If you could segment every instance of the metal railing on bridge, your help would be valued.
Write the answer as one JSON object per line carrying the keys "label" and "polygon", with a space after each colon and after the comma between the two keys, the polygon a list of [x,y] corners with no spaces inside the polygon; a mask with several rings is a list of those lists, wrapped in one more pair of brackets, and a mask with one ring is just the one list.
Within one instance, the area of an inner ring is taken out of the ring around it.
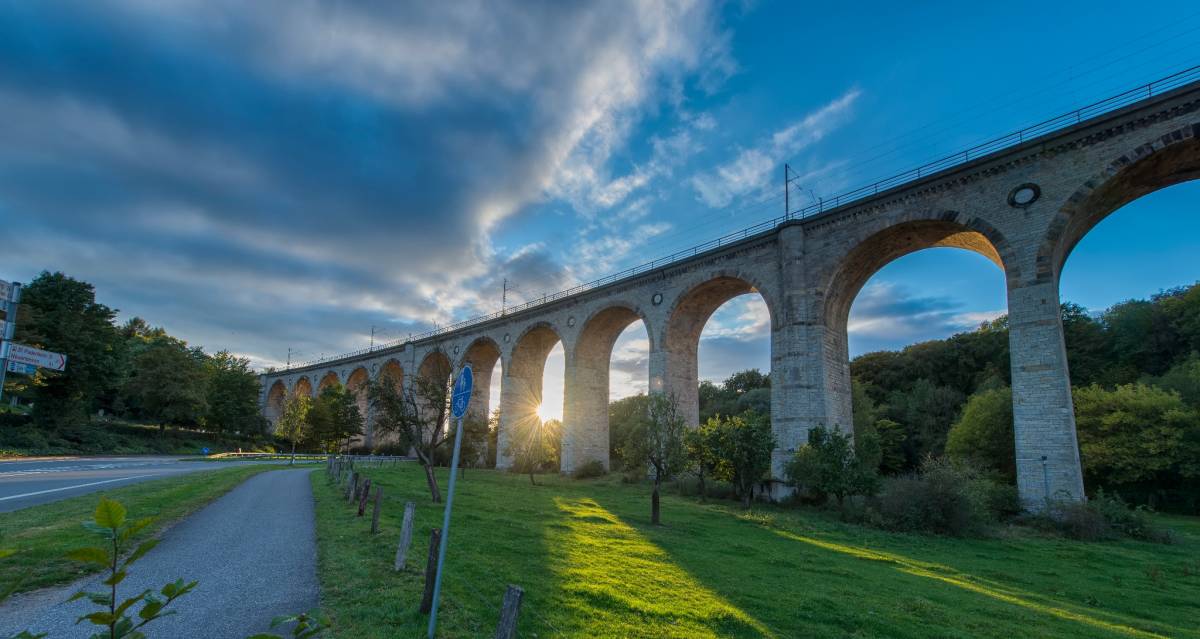
{"label": "metal railing on bridge", "polygon": [[302,368],[385,350],[455,331],[527,310],[669,265],[773,229],[783,223],[816,215],[969,162],[1049,133],[1055,132],[1181,87],[1200,81],[1200,64],[1061,115],[976,145],[969,148],[830,198],[821,198],[815,203],[788,211],[782,215],[651,261],[514,306],[489,314],[438,327],[407,338],[376,346],[309,361],[284,369]]}

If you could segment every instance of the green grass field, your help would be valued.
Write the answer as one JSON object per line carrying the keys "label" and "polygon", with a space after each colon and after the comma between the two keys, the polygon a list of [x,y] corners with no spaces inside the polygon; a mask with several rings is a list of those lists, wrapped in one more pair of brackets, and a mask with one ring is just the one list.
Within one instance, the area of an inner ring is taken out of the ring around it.
{"label": "green grass field", "polygon": [[[1023,529],[998,530],[996,538],[970,540],[887,533],[839,522],[824,514],[762,505],[746,511],[735,504],[666,496],[663,503],[664,526],[650,526],[648,486],[622,484],[614,477],[586,481],[544,476],[532,487],[526,477],[472,469],[459,484],[449,548],[438,637],[488,637],[494,630],[505,584],[518,584],[526,591],[519,629],[521,637],[1029,637],[1200,637],[1200,519],[1161,517],[1158,522],[1180,532],[1181,542],[1168,546],[1139,542],[1084,543],[1042,537]],[[410,465],[392,469],[364,470],[385,493],[381,534],[370,536],[370,511],[359,520],[323,472],[314,472],[323,609],[332,616],[336,638],[422,637],[427,618],[418,612],[430,528],[441,525],[441,505],[431,504],[419,466]],[[404,504],[408,499],[417,503],[414,542],[407,572],[391,571]]]}
{"label": "green grass field", "polygon": [[128,510],[130,518],[155,517],[154,523],[134,538],[141,539],[155,535],[168,526],[221,496],[251,476],[279,466],[255,465],[208,471],[135,484],[7,513],[0,514],[0,547],[18,551],[13,555],[0,560],[0,599],[15,585],[15,593],[67,582],[96,571],[96,567],[67,560],[62,556],[69,550],[79,547],[98,545],[99,538],[82,527],[82,522],[90,520],[101,495],[119,500]]}

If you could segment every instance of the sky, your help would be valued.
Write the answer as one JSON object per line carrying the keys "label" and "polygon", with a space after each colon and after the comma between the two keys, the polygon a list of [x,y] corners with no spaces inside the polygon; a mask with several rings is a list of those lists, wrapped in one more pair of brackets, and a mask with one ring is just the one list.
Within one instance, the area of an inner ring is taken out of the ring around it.
{"label": "sky", "polygon": [[[663,1],[398,3],[386,2],[127,0],[109,2],[0,2],[0,222],[7,242],[0,254],[0,279],[28,281],[47,269],[95,283],[100,301],[212,351],[227,349],[263,368],[351,350],[386,341],[499,309],[505,278],[510,303],[532,299],[780,215],[782,165],[790,164],[804,193],[827,197],[1200,63],[1200,6],[1166,1],[1145,12],[1117,2],[835,3]],[[1200,188],[1193,182],[1155,193],[1125,206],[1086,236],[1065,266],[1062,297],[1094,310],[1200,279]],[[1003,279],[995,266],[975,254],[933,248],[898,260],[874,275],[853,305],[850,326],[851,355],[949,336],[1005,311]],[[715,380],[769,362],[764,306],[753,294],[729,302],[710,319],[701,342],[700,377]],[[613,398],[645,389],[645,332],[636,324],[620,339],[613,357]],[[546,416],[561,405],[561,351],[546,365]]]}

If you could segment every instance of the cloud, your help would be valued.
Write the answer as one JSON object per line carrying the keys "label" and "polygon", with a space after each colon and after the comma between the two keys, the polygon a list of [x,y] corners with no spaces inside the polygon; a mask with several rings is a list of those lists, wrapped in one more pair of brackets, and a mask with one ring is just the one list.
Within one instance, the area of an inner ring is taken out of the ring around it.
{"label": "cloud", "polygon": [[[546,247],[524,246],[506,253],[492,246],[490,230],[523,210],[575,192],[594,206],[620,206],[637,234],[654,235],[662,223],[641,221],[652,201],[629,200],[698,145],[693,132],[712,126],[711,118],[691,113],[676,131],[654,141],[649,161],[629,174],[610,178],[608,164],[647,114],[678,106],[680,83],[717,78],[733,70],[717,7],[705,2],[613,2],[496,6],[490,3],[156,2],[130,1],[107,6],[3,5],[0,18],[0,213],[12,232],[30,240],[0,255],[6,278],[29,278],[45,267],[95,282],[101,300],[138,314],[194,342],[249,354],[259,364],[279,362],[290,345],[315,354],[362,347],[373,323],[399,335],[499,307],[500,280],[508,274],[530,292],[563,288],[575,277]],[[638,245],[615,224],[589,246],[598,265],[612,263]]]}
{"label": "cloud", "polygon": [[898,348],[904,345],[934,339],[941,339],[955,333],[974,329],[982,323],[1003,315],[1006,310],[968,311],[962,308],[962,302],[948,298],[921,296],[902,286],[884,281],[870,282],[859,294],[850,311],[848,330],[852,351],[858,353],[866,351],[855,346],[873,346],[873,351],[882,348]]}
{"label": "cloud", "polygon": [[719,208],[727,206],[736,198],[762,190],[778,170],[780,163],[819,141],[848,120],[855,102],[860,94],[859,90],[853,89],[795,122],[771,134],[754,147],[742,149],[735,158],[711,171],[692,176],[691,183],[699,199],[710,207]]}

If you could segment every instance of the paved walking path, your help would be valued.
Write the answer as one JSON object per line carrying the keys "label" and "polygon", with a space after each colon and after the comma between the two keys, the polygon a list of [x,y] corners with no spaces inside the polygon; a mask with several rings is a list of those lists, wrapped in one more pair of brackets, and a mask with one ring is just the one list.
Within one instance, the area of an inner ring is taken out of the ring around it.
{"label": "paved walking path", "polygon": [[[200,582],[196,589],[172,605],[179,613],[145,626],[149,639],[241,638],[267,630],[272,617],[311,610],[318,604],[313,497],[308,475],[311,470],[281,470],[260,473],[166,532],[157,548],[131,567],[130,575],[120,588],[127,596],[148,588],[158,589],[179,577]],[[62,603],[79,589],[100,590],[99,578],[91,577],[74,584],[14,597],[0,606],[0,638],[25,629],[50,633],[50,639],[86,638],[97,627],[90,624],[74,625],[75,619],[93,609],[89,603]]]}

